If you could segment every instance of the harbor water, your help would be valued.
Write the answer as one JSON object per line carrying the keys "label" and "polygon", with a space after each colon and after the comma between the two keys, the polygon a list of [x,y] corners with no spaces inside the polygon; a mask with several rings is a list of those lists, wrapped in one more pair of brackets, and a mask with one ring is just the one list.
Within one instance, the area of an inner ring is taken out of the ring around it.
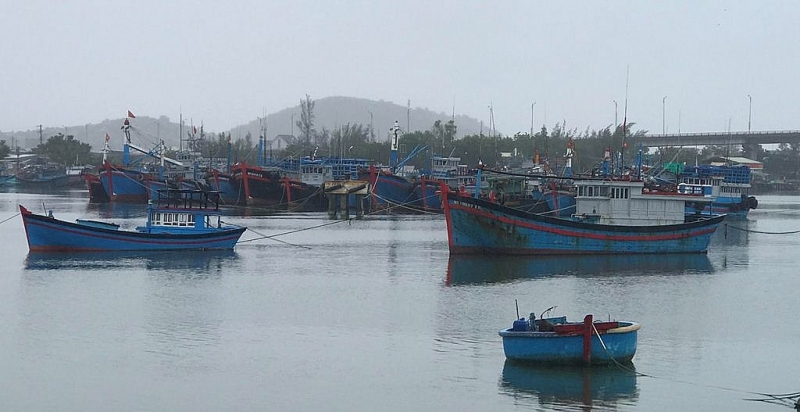
{"label": "harbor water", "polygon": [[[50,194],[0,193],[0,237],[4,243],[0,276],[0,410],[17,411],[451,411],[593,410],[702,411],[779,411],[791,408],[751,399],[800,391],[799,261],[800,232],[800,196],[759,196],[759,207],[745,220],[728,220],[715,234],[707,255],[534,257],[472,257],[448,255],[446,226],[442,215],[374,216],[343,222],[330,221],[324,213],[263,216],[233,212],[224,220],[251,228],[232,252],[29,254],[17,204],[38,213],[51,209],[57,218],[109,220],[129,229],[144,221],[145,205],[90,205],[85,190]],[[590,312],[598,319],[634,320],[642,324],[632,371],[614,367],[585,368],[539,367],[506,363],[498,330],[510,327],[516,316],[515,300],[522,316],[556,306],[550,313],[578,320]]]}

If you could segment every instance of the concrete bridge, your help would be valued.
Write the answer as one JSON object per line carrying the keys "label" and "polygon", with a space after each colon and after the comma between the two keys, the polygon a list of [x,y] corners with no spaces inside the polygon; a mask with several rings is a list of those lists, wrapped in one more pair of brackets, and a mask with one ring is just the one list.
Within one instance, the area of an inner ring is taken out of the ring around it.
{"label": "concrete bridge", "polygon": [[800,130],[793,131],[771,131],[749,132],[734,132],[726,133],[722,132],[702,133],[691,133],[656,135],[648,135],[643,138],[643,144],[650,147],[669,146],[721,145],[753,145],[783,143],[800,143]]}
{"label": "concrete bridge", "polygon": [[800,130],[793,131],[779,131],[735,132],[726,133],[722,132],[702,133],[669,134],[659,135],[647,135],[642,139],[642,144],[649,147],[682,146],[725,145],[742,145],[746,157],[755,159],[758,152],[759,154],[758,145],[784,143],[800,144]]}

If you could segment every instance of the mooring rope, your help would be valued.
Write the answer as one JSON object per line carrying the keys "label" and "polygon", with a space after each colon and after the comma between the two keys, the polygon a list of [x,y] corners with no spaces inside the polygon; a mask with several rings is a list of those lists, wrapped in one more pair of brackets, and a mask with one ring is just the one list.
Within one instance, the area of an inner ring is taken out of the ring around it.
{"label": "mooring rope", "polygon": [[800,230],[780,232],[759,231],[732,226],[726,223],[725,226],[732,229],[750,233],[768,234],[773,235],[780,235],[795,234],[800,233]]}
{"label": "mooring rope", "polygon": [[622,364],[615,359],[605,344],[600,334],[592,322],[592,327],[602,346],[614,364],[621,369],[628,372],[633,373],[638,376],[646,377],[697,386],[750,395],[757,395],[765,398],[743,398],[743,400],[750,401],[758,401],[779,404],[791,407],[797,409],[800,404],[800,392],[785,394],[769,394],[750,391],[714,385],[703,384],[684,380],[670,379],[660,377],[636,371]]}
{"label": "mooring rope", "polygon": [[20,213],[17,213],[12,216],[3,220],[4,221],[0,221],[0,224],[4,223],[20,215]]}

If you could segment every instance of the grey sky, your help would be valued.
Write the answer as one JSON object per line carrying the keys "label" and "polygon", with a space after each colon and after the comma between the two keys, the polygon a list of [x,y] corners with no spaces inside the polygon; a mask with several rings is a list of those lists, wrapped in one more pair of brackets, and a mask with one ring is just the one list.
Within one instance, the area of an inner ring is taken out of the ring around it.
{"label": "grey sky", "polygon": [[212,131],[221,131],[293,105],[307,94],[316,99],[338,95],[390,101],[450,113],[464,114],[488,122],[491,104],[497,129],[507,134],[530,130],[533,101],[537,130],[545,119],[548,127],[566,120],[568,129],[602,128],[614,122],[616,99],[618,120],[622,123],[625,101],[626,73],[629,69],[628,120],[653,133],[661,133],[664,106],[668,132],[687,132],[703,132],[747,129],[749,100],[752,95],[752,130],[799,129],[800,67],[800,2],[794,1],[485,1],[213,1],[32,1],[3,1],[0,16],[0,131],[27,130],[39,125],[81,125],[124,116],[127,110],[146,116],[166,115],[176,122],[180,112]]}

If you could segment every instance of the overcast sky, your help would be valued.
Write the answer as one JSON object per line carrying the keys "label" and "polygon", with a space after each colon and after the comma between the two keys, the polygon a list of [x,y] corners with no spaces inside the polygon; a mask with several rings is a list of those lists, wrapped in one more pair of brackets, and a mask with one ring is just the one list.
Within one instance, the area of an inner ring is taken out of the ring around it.
{"label": "overcast sky", "polygon": [[128,109],[137,115],[178,119],[179,113],[212,131],[222,131],[296,104],[304,97],[348,96],[390,101],[449,113],[464,114],[489,123],[489,105],[493,107],[496,129],[507,134],[530,130],[532,103],[536,128],[566,121],[568,129],[598,129],[613,124],[616,115],[621,124],[625,112],[627,70],[627,119],[652,132],[685,132],[747,131],[752,96],[752,130],[800,130],[800,1],[783,1],[466,1],[235,1],[71,1],[3,0],[0,15],[0,131],[32,130],[35,126],[81,125],[124,116]]}

